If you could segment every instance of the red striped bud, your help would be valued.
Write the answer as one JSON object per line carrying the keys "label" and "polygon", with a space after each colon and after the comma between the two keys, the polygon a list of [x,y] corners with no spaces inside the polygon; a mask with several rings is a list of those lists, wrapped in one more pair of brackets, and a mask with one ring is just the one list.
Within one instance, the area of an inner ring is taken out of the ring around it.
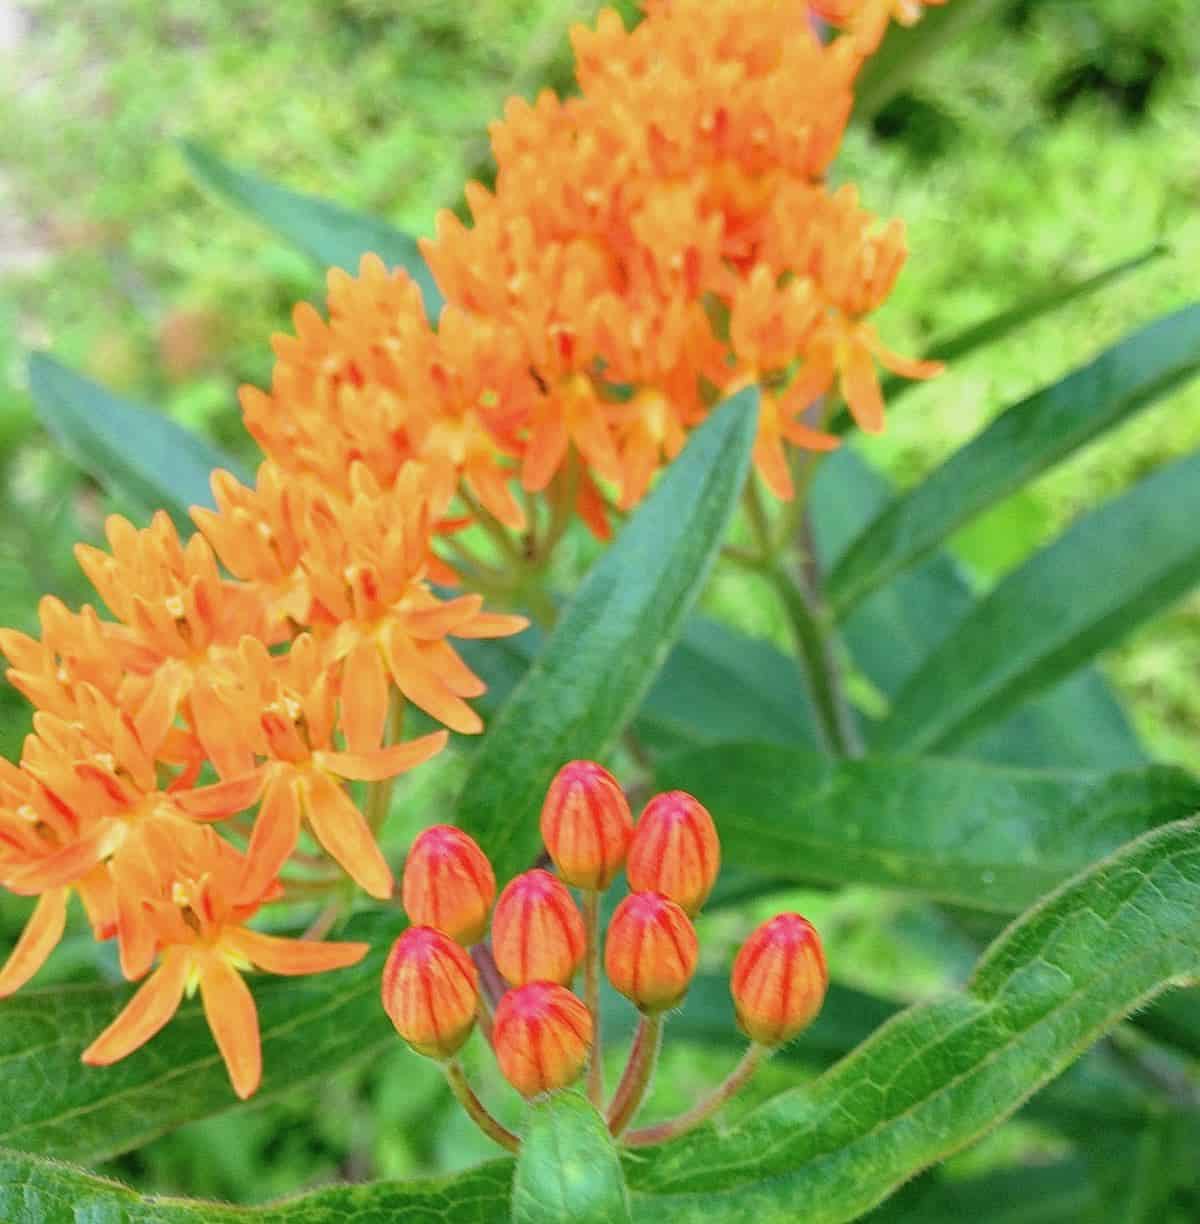
{"label": "red striped bud", "polygon": [[584,957],[586,936],[582,917],[567,888],[548,871],[535,869],[514,878],[503,891],[494,911],[492,926],[492,950],[497,967],[511,985],[520,986],[533,981],[547,981],[568,985]]}
{"label": "red striped bud", "polygon": [[496,893],[496,883],[492,867],[480,848],[468,834],[452,826],[436,825],[424,830],[413,843],[404,870],[402,884],[402,903],[411,923],[431,926],[467,947],[480,940],[486,931],[488,914]]}
{"label": "red striped bud", "polygon": [[786,1042],[808,1026],[820,1011],[828,985],[828,975],[823,952],[817,932],[807,920],[795,913],[783,913],[765,922],[753,932],[736,957],[731,976],[731,988],[738,1024],[750,1039],[768,1047]]}
{"label": "red striped bud", "polygon": [[633,825],[630,809],[622,788],[609,772],[593,761],[571,761],[561,768],[549,787],[541,815],[541,832],[548,852],[562,878],[572,886],[589,890],[602,890],[608,887],[624,864]]}
{"label": "red striped bud", "polygon": [[454,1055],[467,1039],[475,1023],[478,1001],[478,977],[473,961],[460,945],[446,935],[428,926],[414,926],[406,930],[395,942],[385,965],[382,983],[383,1006],[401,1037],[419,1053],[432,1058],[447,1059]]}
{"label": "red striped bud", "polygon": [[691,916],[695,916],[712,890],[720,867],[720,844],[711,815],[695,798],[683,791],[671,791],[652,797],[638,821],[629,850],[626,872],[632,889],[639,891],[656,891],[676,902]]}
{"label": "red striped bud", "polygon": [[579,1076],[587,1060],[593,1038],[592,1019],[582,1001],[564,987],[552,982],[532,982],[506,993],[496,1009],[493,1028],[493,1044],[500,1070],[509,1083],[526,1098],[567,1086]]}
{"label": "red striped bud", "polygon": [[618,905],[609,924],[605,946],[605,968],[612,985],[644,1012],[653,1013],[672,1008],[684,997],[695,971],[698,955],[698,941],[691,921],[679,905],[657,892],[632,893]]}

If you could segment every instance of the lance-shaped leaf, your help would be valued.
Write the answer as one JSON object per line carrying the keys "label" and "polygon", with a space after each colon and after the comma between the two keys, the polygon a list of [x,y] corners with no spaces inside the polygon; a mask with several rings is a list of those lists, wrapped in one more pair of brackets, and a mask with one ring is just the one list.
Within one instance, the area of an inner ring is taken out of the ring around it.
{"label": "lance-shaped leaf", "polygon": [[[1145,763],[1146,757],[1125,715],[1104,679],[1095,671],[1083,669],[1018,707],[1009,717],[956,746],[955,754],[1007,764],[1108,770]],[[856,664],[884,696],[891,700],[970,608],[974,600],[966,575],[948,554],[938,552],[867,598],[839,627]],[[855,535],[890,498],[888,482],[848,447],[823,460],[813,485],[813,519],[818,555],[825,569],[838,559]]]}
{"label": "lance-shaped leaf", "polygon": [[898,694],[873,740],[878,749],[930,750],[952,748],[1009,713],[1022,702],[1060,680],[1200,582],[1200,452],[1161,469],[1115,499],[1077,521],[1067,532],[1006,577],[949,633]]}
{"label": "lance-shaped leaf", "polygon": [[1108,429],[1115,427],[1200,372],[1200,304],[1194,304],[1133,333],[1080,369],[1003,412],[985,430],[912,489],[889,504],[851,544],[829,576],[827,590],[836,612],[842,616],[875,590],[928,555],[967,521],[1013,492]]}
{"label": "lance-shaped leaf", "polygon": [[381,218],[348,209],[325,199],[285,188],[248,171],[235,168],[199,144],[185,140],[182,150],[195,174],[218,193],[247,211],[278,235],[298,247],[322,266],[336,266],[356,275],[362,255],[370,252],[378,255],[386,265],[403,268],[420,287],[428,316],[436,321],[444,301],[414,239]]}
{"label": "lance-shaped leaf", "polygon": [[236,461],[161,414],[117,396],[42,352],[32,355],[29,362],[30,388],[38,415],[70,458],[112,493],[146,518],[158,508],[166,508],[181,527],[192,530],[188,509],[194,505],[212,506],[209,476],[214,468],[226,468],[247,484],[249,480]]}
{"label": "lance-shaped leaf", "polygon": [[723,1133],[700,1132],[625,1165],[638,1220],[698,1224],[724,1219],[794,1221],[796,1204],[805,1204],[804,1224],[841,1224],[864,1213],[913,1175],[963,1147],[1003,1120],[1117,1022],[1167,988],[1200,979],[1200,819],[1189,819],[1153,831],[1088,869],[1027,912],[989,948],[964,991],[907,1009],[812,1085],[782,1093]]}
{"label": "lance-shaped leaf", "polygon": [[677,636],[711,569],[745,480],[757,419],[757,391],[749,388],[731,399],[697,430],[651,494],[582,582],[539,656],[493,722],[474,759],[459,802],[457,820],[487,851],[501,883],[530,865],[539,848],[538,813],[547,787],[556,770],[571,758],[603,756],[636,711]]}
{"label": "lance-shaped leaf", "polygon": [[655,773],[659,788],[681,788],[698,795],[716,816],[726,862],[803,882],[835,884],[869,883],[918,892],[942,901],[1008,913],[1017,912],[1091,862],[1150,829],[1200,810],[1200,783],[1180,770],[1154,766],[1110,775],[1001,768],[955,759],[879,759],[835,761],[805,750],[768,745],[727,745],[719,752],[691,751],[663,759]]}
{"label": "lance-shaped leaf", "polygon": [[603,1118],[582,1094],[571,1091],[551,1094],[530,1105],[529,1126],[523,1138],[512,1188],[512,1224],[628,1224],[630,1217],[629,1199],[616,1150]]}
{"label": "lance-shaped leaf", "polygon": [[[129,1000],[130,987],[83,986],[20,993],[0,1003],[0,1063],[4,1071],[4,1107],[0,1114],[0,1145],[90,1164],[139,1146],[183,1123],[238,1105],[197,999],[184,1004],[165,1029],[142,1048],[109,1068],[81,1066],[80,1054]],[[355,1061],[399,1048],[399,1041],[379,1002],[380,977],[389,942],[401,927],[395,914],[374,914],[352,922],[343,937],[370,940],[373,950],[357,966],[311,977],[291,979],[256,976],[249,979],[258,1006],[263,1047],[264,1078],[254,1101],[267,1100]]]}
{"label": "lance-shaped leaf", "polygon": [[327,1221],[352,1221],[358,1224],[504,1224],[509,1220],[508,1201],[513,1162],[508,1159],[495,1160],[452,1176],[409,1181],[328,1187],[272,1205],[245,1207],[189,1199],[144,1196],[119,1183],[67,1165],[0,1149],[0,1219],[10,1224],[36,1221],[41,1224],[151,1224],[316,1224]]}

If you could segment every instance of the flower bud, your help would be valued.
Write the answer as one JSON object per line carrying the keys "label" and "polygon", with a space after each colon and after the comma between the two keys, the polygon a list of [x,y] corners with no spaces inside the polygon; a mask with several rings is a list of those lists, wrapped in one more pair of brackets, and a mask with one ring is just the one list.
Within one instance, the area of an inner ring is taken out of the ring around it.
{"label": "flower bud", "polygon": [[629,805],[619,784],[609,772],[595,762],[579,760],[564,765],[550,784],[541,814],[541,832],[548,852],[562,878],[573,887],[590,890],[602,890],[608,887],[624,863],[633,826]]}
{"label": "flower bud", "polygon": [[695,971],[698,954],[698,941],[690,919],[675,902],[655,892],[632,893],[618,905],[609,924],[605,948],[605,968],[612,985],[643,1011],[653,1013],[671,1008],[684,997]]}
{"label": "flower bud", "polygon": [[514,878],[503,891],[496,906],[492,923],[492,950],[497,967],[511,985],[520,986],[532,981],[547,981],[568,985],[583,959],[586,945],[585,929],[579,910],[566,887],[546,870],[534,869]]}
{"label": "flower bud", "polygon": [[659,892],[681,906],[689,916],[695,916],[712,890],[721,864],[719,840],[711,815],[695,798],[683,791],[671,791],[652,797],[639,819],[630,845],[626,870],[632,890]]}
{"label": "flower bud", "polygon": [[501,1072],[511,1085],[526,1098],[556,1090],[573,1082],[580,1074],[587,1060],[593,1037],[592,1019],[582,1001],[564,987],[552,982],[532,982],[505,993],[496,1010],[492,1034],[495,1053]]}
{"label": "flower bud", "polygon": [[788,1041],[809,1025],[821,1009],[828,984],[828,976],[823,952],[817,932],[807,920],[795,913],[782,913],[760,925],[751,935],[736,957],[731,976],[731,988],[738,1024],[750,1039],[768,1047]]}
{"label": "flower bud", "polygon": [[488,914],[496,893],[496,883],[492,867],[480,848],[468,834],[452,826],[436,825],[424,830],[413,843],[403,872],[402,903],[411,923],[434,927],[466,947],[482,939],[486,930]]}
{"label": "flower bud", "polygon": [[382,984],[383,1005],[399,1034],[419,1053],[431,1058],[448,1059],[464,1044],[474,1025],[478,1002],[478,981],[476,969],[470,957],[460,945],[443,933],[427,926],[414,926],[406,930],[394,943],[384,969]]}

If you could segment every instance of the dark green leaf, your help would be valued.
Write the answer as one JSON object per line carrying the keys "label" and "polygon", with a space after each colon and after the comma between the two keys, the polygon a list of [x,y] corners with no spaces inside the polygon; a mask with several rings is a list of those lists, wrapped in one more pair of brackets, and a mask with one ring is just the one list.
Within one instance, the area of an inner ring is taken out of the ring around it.
{"label": "dark green leaf", "polygon": [[[132,990],[124,987],[89,986],[25,992],[0,1002],[0,1064],[4,1069],[4,1107],[0,1114],[0,1144],[46,1155],[93,1163],[138,1146],[182,1123],[223,1111],[238,1104],[197,1000],[185,1003],[166,1029],[140,1050],[109,1068],[82,1067],[79,1056],[126,1002]],[[363,962],[352,968],[301,979],[265,978],[252,980],[262,1030],[264,1077],[256,1103],[329,1075],[336,1068],[398,1048],[399,1042],[379,1003],[380,974],[387,949],[400,924],[395,914],[377,914],[356,920],[342,937],[367,939],[375,945]]]}
{"label": "dark green leaf", "polygon": [[414,239],[382,219],[347,209],[328,200],[279,186],[250,172],[236,169],[199,144],[185,140],[182,150],[196,175],[218,193],[245,209],[270,229],[308,254],[321,266],[336,266],[356,275],[362,255],[375,252],[387,266],[403,268],[420,287],[428,316],[436,321],[444,301]]}
{"label": "dark green leaf", "polygon": [[1003,580],[948,634],[899,693],[873,740],[878,748],[911,750],[946,749],[963,742],[1071,672],[1190,589],[1200,578],[1200,452],[1166,467],[1075,523],[1067,532]]}
{"label": "dark green leaf", "polygon": [[[1142,764],[1146,758],[1126,717],[1101,676],[1085,668],[1047,692],[1021,705],[1009,718],[958,745],[954,754],[1002,763],[1038,767],[1112,769]],[[973,604],[967,577],[948,555],[939,552],[869,597],[840,627],[856,664],[885,697],[892,698]],[[886,481],[851,450],[844,449],[821,464],[813,488],[814,526],[820,560],[827,569],[891,495]]]}
{"label": "dark green leaf", "polygon": [[855,89],[854,117],[861,121],[868,121],[892,99],[929,71],[928,61],[943,48],[981,21],[1001,0],[955,0],[945,6],[925,9],[920,21],[910,29],[893,23],[879,49],[865,64],[859,75]]}
{"label": "dark green leaf", "polygon": [[626,1175],[634,1192],[635,1219],[686,1224],[722,1220],[795,1222],[797,1204],[804,1204],[804,1224],[840,1224],[868,1210],[914,1174],[958,1150],[1004,1119],[1120,1019],[1171,985],[1183,984],[1200,976],[1200,818],[1157,829],[1094,866],[1034,907],[992,944],[964,990],[903,1012],[815,1083],[777,1096],[721,1135],[706,1130],[626,1163]]}
{"label": "dark green leaf", "polygon": [[629,1224],[630,1215],[628,1194],[614,1145],[604,1120],[581,1094],[571,1090],[550,1095],[530,1105],[530,1124],[521,1145],[512,1191],[512,1217],[514,1224]]}
{"label": "dark green leaf", "polygon": [[509,1219],[508,1199],[513,1163],[504,1158],[452,1176],[425,1180],[328,1187],[274,1205],[238,1207],[194,1200],[142,1196],[123,1185],[68,1166],[20,1153],[0,1151],[0,1219],[7,1224],[325,1224],[350,1220],[357,1224],[504,1224]]}
{"label": "dark green leaf", "polygon": [[839,616],[858,605],[865,597],[926,556],[964,524],[1105,431],[1112,428],[1200,372],[1200,303],[1158,320],[1126,338],[1083,367],[1005,411],[980,434],[907,493],[893,500],[862,532],[842,556],[828,577],[827,592]]}
{"label": "dark green leaf", "polygon": [[124,400],[64,366],[48,354],[38,353],[29,358],[30,387],[38,415],[69,456],[107,489],[130,503],[130,508],[148,516],[157,509],[166,508],[181,527],[192,528],[187,512],[192,505],[213,505],[208,480],[213,468],[226,468],[244,482],[250,481],[236,462],[160,413]]}
{"label": "dark green leaf", "polygon": [[765,745],[726,745],[718,752],[693,750],[663,759],[655,771],[658,786],[693,792],[715,815],[727,863],[806,881],[834,884],[868,883],[915,891],[942,901],[1003,912],[1017,912],[1087,864],[1154,827],[1200,809],[1200,783],[1180,771],[1160,766],[1107,775],[999,768],[955,759],[878,759],[835,761],[802,749]]}
{"label": "dark green leaf", "polygon": [[572,758],[602,756],[638,708],[707,578],[743,485],[756,426],[757,392],[750,388],[734,397],[698,429],[649,497],[582,582],[541,653],[492,724],[475,756],[459,802],[458,823],[477,838],[492,860],[501,883],[529,865],[539,847],[538,812],[549,781],[560,766]]}

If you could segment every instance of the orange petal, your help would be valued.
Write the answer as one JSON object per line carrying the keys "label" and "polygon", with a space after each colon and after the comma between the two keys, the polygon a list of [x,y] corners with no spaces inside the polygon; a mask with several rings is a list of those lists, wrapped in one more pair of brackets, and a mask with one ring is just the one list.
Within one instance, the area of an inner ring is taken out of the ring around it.
{"label": "orange petal", "polygon": [[267,772],[266,767],[260,767],[245,775],[192,790],[173,793],[173,800],[192,817],[202,820],[221,820],[247,809],[257,801],[262,791]]}
{"label": "orange petal", "polygon": [[890,371],[906,378],[915,379],[927,379],[935,377],[944,371],[945,364],[939,361],[908,358],[901,355],[884,345],[873,328],[863,327],[860,331],[868,347],[882,365]]}
{"label": "orange petal", "polygon": [[289,774],[280,773],[268,782],[247,850],[244,873],[237,891],[239,903],[248,904],[259,900],[276,879],[297,844],[301,823],[301,812],[296,792],[297,780]]}
{"label": "orange petal", "polygon": [[393,891],[392,873],[364,818],[339,785],[325,774],[312,773],[302,783],[306,800],[305,813],[314,835],[320,844],[367,893],[379,899],[387,899]]}
{"label": "orange petal", "polygon": [[220,777],[236,777],[248,773],[254,765],[253,744],[247,742],[242,721],[230,710],[207,676],[199,676],[194,684],[190,697],[191,714],[197,737]]}
{"label": "orange petal", "polygon": [[487,691],[486,683],[469,667],[449,642],[444,640],[439,642],[422,644],[417,650],[425,664],[435,673],[439,680],[454,696],[467,699],[480,696]]}
{"label": "orange petal", "polygon": [[477,463],[471,465],[465,474],[480,503],[503,525],[513,531],[520,532],[525,530],[527,523],[524,511],[514,497],[508,485],[508,479],[513,474],[484,463]]}
{"label": "orange petal", "polygon": [[156,670],[134,723],[140,745],[150,756],[157,756],[157,750],[164,742],[179,710],[180,705],[190,686],[192,678],[190,672],[176,660],[169,660]]}
{"label": "orange petal", "polygon": [[118,877],[115,890],[117,915],[117,932],[119,960],[123,976],[131,981],[141,978],[151,968],[156,950],[156,940],[149,916],[138,892],[121,885],[125,882]]}
{"label": "orange petal", "polygon": [[328,943],[276,937],[246,928],[239,928],[225,936],[225,942],[257,967],[271,973],[290,976],[324,972],[350,966],[360,961],[371,946],[366,943],[340,942]]}
{"label": "orange petal", "polygon": [[773,494],[781,500],[790,501],[794,495],[794,489],[782,442],[777,432],[760,429],[753,448],[753,462],[758,473]]}
{"label": "orange petal", "polygon": [[372,782],[392,777],[416,767],[440,752],[448,742],[448,732],[440,731],[413,740],[363,753],[344,752],[319,752],[314,754],[314,762],[321,768],[341,778]]}
{"label": "orange petal", "polygon": [[482,720],[466,703],[452,693],[446,684],[413,647],[402,630],[392,625],[385,633],[384,642],[387,660],[394,680],[403,695],[425,712],[451,729],[466,734],[478,734],[483,728]]}
{"label": "orange petal", "polygon": [[226,1066],[234,1089],[239,1098],[246,1099],[256,1091],[261,1079],[261,1048],[257,1012],[251,992],[237,971],[221,955],[213,955],[205,962],[200,975],[200,991],[206,1019]]}
{"label": "orange petal", "polygon": [[457,597],[430,607],[402,612],[402,621],[405,629],[412,637],[424,640],[438,640],[450,634],[457,635],[458,627],[472,620],[483,606],[483,596],[470,594]]}
{"label": "orange petal", "polygon": [[121,1013],[82,1054],[82,1061],[92,1066],[105,1066],[121,1059],[151,1039],[173,1016],[182,999],[190,965],[190,949],[175,947],[165,952],[161,965],[141,986]]}
{"label": "orange petal", "polygon": [[368,752],[378,747],[382,741],[388,714],[389,680],[379,649],[374,641],[364,638],[357,642],[344,661],[341,682],[341,726],[351,753]]}
{"label": "orange petal", "polygon": [[841,390],[852,415],[861,428],[868,433],[882,433],[884,426],[884,405],[871,353],[863,344],[851,342],[844,351],[841,372]]}
{"label": "orange petal", "polygon": [[81,879],[112,852],[122,840],[126,827],[104,820],[92,833],[67,846],[26,870],[15,874],[5,882],[11,891],[25,896],[72,884]]}
{"label": "orange petal", "polygon": [[60,941],[65,927],[69,889],[57,887],[42,894],[12,952],[0,973],[0,997],[5,997],[13,993],[33,977]]}
{"label": "orange petal", "polygon": [[565,458],[569,443],[569,438],[565,423],[558,414],[543,419],[535,426],[524,456],[521,477],[524,488],[529,492],[538,492],[544,490]]}
{"label": "orange petal", "polygon": [[529,627],[529,619],[523,616],[490,612],[479,612],[468,622],[457,627],[451,636],[467,639],[481,639],[508,636],[522,632]]}

